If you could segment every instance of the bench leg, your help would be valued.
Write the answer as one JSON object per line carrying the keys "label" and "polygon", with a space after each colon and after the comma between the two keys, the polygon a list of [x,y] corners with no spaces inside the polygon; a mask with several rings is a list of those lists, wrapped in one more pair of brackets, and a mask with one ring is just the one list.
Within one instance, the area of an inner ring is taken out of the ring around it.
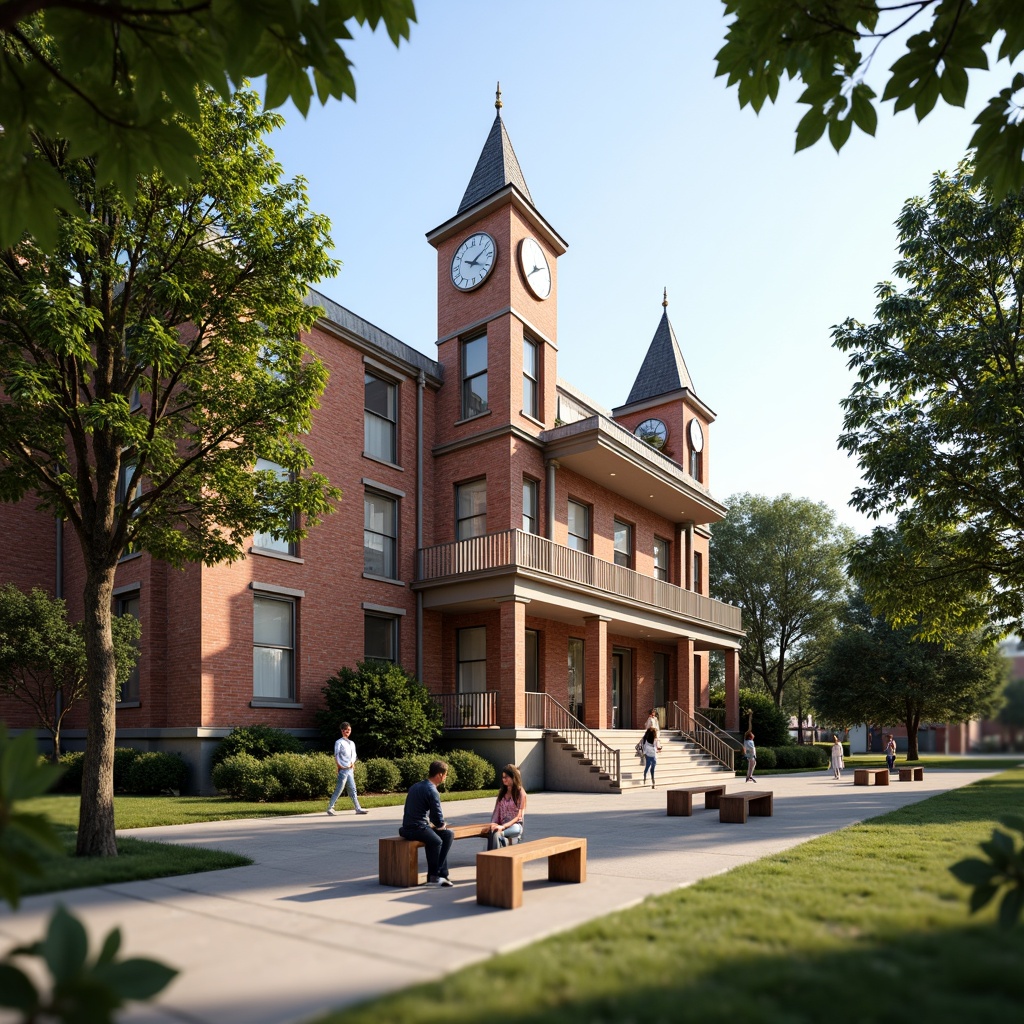
{"label": "bench leg", "polygon": [[477,862],[476,880],[477,902],[481,905],[510,909],[521,907],[523,896],[522,862],[517,858],[489,857],[478,855]]}
{"label": "bench leg", "polygon": [[586,881],[586,843],[583,847],[552,855],[548,859],[548,877],[550,881],[581,883]]}
{"label": "bench leg", "polygon": [[875,786],[889,786],[889,774],[887,769],[884,773],[876,773],[875,778]]}
{"label": "bench leg", "polygon": [[744,799],[735,801],[727,800],[720,803],[720,822],[727,823],[747,823],[747,803]]}
{"label": "bench leg", "polygon": [[766,794],[750,802],[750,814],[754,816],[773,816],[773,794]]}
{"label": "bench leg", "polygon": [[421,844],[408,840],[398,843],[388,839],[379,839],[379,884],[400,887],[415,886],[419,884],[418,853]]}
{"label": "bench leg", "polygon": [[692,816],[692,794],[688,793],[669,791],[667,798],[667,816]]}
{"label": "bench leg", "polygon": [[724,790],[717,791],[710,791],[705,794],[705,809],[719,809],[721,800]]}

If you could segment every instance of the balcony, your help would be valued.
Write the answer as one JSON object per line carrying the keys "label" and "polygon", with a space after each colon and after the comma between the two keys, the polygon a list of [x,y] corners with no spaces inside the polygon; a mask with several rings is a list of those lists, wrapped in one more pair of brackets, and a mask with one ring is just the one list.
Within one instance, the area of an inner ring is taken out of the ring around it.
{"label": "balcony", "polygon": [[739,608],[681,588],[553,542],[540,536],[514,529],[507,531],[421,549],[418,554],[416,587],[461,581],[468,577],[484,577],[514,573],[565,589],[598,596],[616,603],[643,607],[660,616],[691,621],[737,636],[742,632],[741,612]]}

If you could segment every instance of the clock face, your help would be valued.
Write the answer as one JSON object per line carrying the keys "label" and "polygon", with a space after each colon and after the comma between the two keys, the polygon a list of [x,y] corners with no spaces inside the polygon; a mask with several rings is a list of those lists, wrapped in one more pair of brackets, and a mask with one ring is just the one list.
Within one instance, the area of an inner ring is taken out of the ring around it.
{"label": "clock face", "polygon": [[635,436],[658,450],[663,449],[666,443],[668,434],[666,426],[661,420],[654,418],[649,418],[640,423],[635,430]]}
{"label": "clock face", "polygon": [[689,425],[689,431],[691,447],[696,452],[702,451],[704,444],[704,434],[700,423],[696,418],[692,418]]}
{"label": "clock face", "polygon": [[470,291],[480,286],[488,276],[494,264],[496,256],[496,245],[493,238],[485,232],[476,232],[464,240],[456,251],[451,264],[451,279],[454,286],[462,291]]}
{"label": "clock face", "polygon": [[550,296],[552,283],[550,268],[546,257],[539,243],[532,236],[522,239],[519,250],[520,268],[527,287],[539,299],[543,300]]}

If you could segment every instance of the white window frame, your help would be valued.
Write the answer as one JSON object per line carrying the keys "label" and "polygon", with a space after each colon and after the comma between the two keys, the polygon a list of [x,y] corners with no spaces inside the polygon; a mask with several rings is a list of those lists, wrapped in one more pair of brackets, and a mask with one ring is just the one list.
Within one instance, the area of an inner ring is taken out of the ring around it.
{"label": "white window frame", "polygon": [[[391,579],[399,579],[398,562],[399,501],[393,496],[368,488],[364,492],[364,557],[363,570],[365,574]],[[372,524],[368,522],[371,500],[389,503],[392,514],[392,534],[371,528]],[[384,566],[378,571],[368,563],[368,552],[382,553]],[[366,542],[372,538],[380,538],[380,548]],[[390,573],[387,569],[390,554]]]}
{"label": "white window frame", "polygon": [[[296,601],[292,598],[261,592],[253,595],[253,699],[262,702],[292,703],[295,698],[296,640]],[[263,603],[275,602],[288,606],[289,635],[287,644],[274,643],[259,639],[257,633],[257,608]],[[277,678],[280,684],[276,693],[267,693],[257,692],[258,687],[259,655],[263,651],[282,651],[280,658],[285,671]]]}
{"label": "white window frame", "polygon": [[[487,495],[486,478],[479,478],[474,480],[461,483],[456,485],[456,540],[463,540],[486,535],[487,529]],[[474,511],[468,515],[462,515],[463,497],[470,497],[474,493],[483,495],[483,508],[477,508],[475,501],[472,506]]]}
{"label": "white window frame", "polygon": [[[589,505],[568,498],[567,515],[568,547],[589,554],[591,550],[591,510]],[[573,507],[582,511],[586,533],[584,534],[573,532]]]}
{"label": "white window frame", "polygon": [[[399,385],[380,374],[364,370],[364,455],[373,459],[391,464],[397,464],[398,454]],[[368,406],[366,395],[367,387],[372,383],[384,385],[387,398],[385,411],[381,412]],[[387,437],[386,444],[376,444],[374,439],[377,432]]]}

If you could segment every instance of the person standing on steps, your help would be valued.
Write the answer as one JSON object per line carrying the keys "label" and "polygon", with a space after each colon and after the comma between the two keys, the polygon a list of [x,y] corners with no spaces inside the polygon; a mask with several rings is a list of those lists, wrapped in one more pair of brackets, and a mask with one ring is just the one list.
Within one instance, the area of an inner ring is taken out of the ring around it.
{"label": "person standing on steps", "polygon": [[655,788],[655,771],[657,760],[657,755],[661,748],[659,743],[657,729],[648,727],[642,741],[642,749],[645,759],[645,764],[643,781],[646,785],[648,770],[650,771],[652,789]]}
{"label": "person standing on steps", "polygon": [[428,778],[410,787],[405,802],[402,825],[398,832],[402,838],[419,842],[424,845],[427,863],[427,885],[435,887],[450,887],[454,884],[448,878],[447,856],[454,839],[454,833],[446,828],[438,788],[444,781],[449,767],[444,761],[432,761],[428,770]]}
{"label": "person standing on steps", "polygon": [[841,743],[837,735],[833,734],[833,742],[830,753],[830,764],[835,779],[840,779],[841,775],[841,771],[844,767],[843,748]]}
{"label": "person standing on steps", "polygon": [[339,727],[340,737],[335,743],[334,755],[338,771],[336,786],[325,813],[330,816],[336,816],[335,805],[347,785],[356,814],[362,815],[368,813],[359,803],[354,776],[354,768],[357,758],[355,743],[351,739],[351,725],[347,722],[342,722]]}
{"label": "person standing on steps", "polygon": [[754,782],[758,781],[754,777],[754,771],[756,767],[756,749],[754,741],[754,734],[749,728],[745,734],[743,748],[747,761],[747,773],[745,782]]}

